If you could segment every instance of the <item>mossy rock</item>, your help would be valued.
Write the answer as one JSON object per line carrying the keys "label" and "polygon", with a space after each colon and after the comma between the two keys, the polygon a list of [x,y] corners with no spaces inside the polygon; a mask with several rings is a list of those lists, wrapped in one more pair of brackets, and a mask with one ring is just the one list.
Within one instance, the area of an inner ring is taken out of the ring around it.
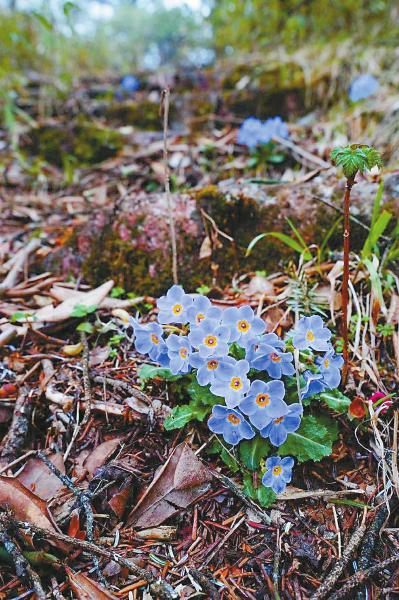
{"label": "mossy rock", "polygon": [[40,157],[50,163],[61,167],[65,165],[67,161],[72,161],[79,166],[95,164],[114,156],[124,147],[124,137],[116,131],[93,123],[82,123],[78,122],[69,127],[65,124],[45,124],[30,131],[27,147],[32,154]]}
{"label": "mossy rock", "polygon": [[[151,101],[147,99],[141,100],[129,100],[121,102],[114,102],[107,107],[105,111],[105,116],[108,121],[121,126],[131,125],[139,129],[148,130],[162,130],[162,118],[160,114],[160,108],[159,103]],[[175,111],[172,104],[170,108],[169,121],[172,125],[175,115]]]}

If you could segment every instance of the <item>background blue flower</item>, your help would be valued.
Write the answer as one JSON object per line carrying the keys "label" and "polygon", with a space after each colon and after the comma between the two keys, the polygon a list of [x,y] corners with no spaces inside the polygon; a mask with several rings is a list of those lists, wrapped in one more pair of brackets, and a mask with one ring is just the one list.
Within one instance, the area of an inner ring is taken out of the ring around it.
{"label": "background blue flower", "polygon": [[252,347],[250,351],[247,355],[247,359],[248,359],[252,368],[262,371],[266,371],[271,378],[280,379],[284,375],[291,376],[296,372],[293,363],[293,355],[289,352],[282,352],[278,349],[262,341],[256,348]]}
{"label": "background blue flower", "polygon": [[194,348],[197,348],[200,356],[205,357],[215,355],[227,355],[229,350],[228,343],[230,332],[227,326],[218,325],[211,319],[206,319],[201,322],[199,326],[192,328],[188,336],[190,342]]}
{"label": "background blue flower", "polygon": [[224,356],[219,356],[201,357],[199,353],[196,352],[191,354],[190,361],[191,366],[197,369],[197,380],[200,386],[204,386],[211,384],[215,381],[216,374],[221,366],[225,374],[230,367],[231,369],[231,376],[233,376],[235,360],[233,358]]}
{"label": "background blue flower", "polygon": [[135,337],[134,344],[137,351],[142,354],[146,354],[154,361],[158,361],[160,356],[165,350],[165,342],[163,338],[163,328],[157,323],[152,322],[145,325],[140,324],[134,318],[130,318],[130,322],[134,330]]}
{"label": "background blue flower", "polygon": [[291,481],[294,462],[293,458],[289,456],[282,458],[276,456],[274,457],[269,457],[266,461],[266,470],[262,478],[262,484],[266,487],[270,487],[277,494],[282,493],[285,489],[287,484]]}
{"label": "background blue flower", "polygon": [[287,138],[289,137],[289,133],[287,125],[283,122],[280,116],[275,116],[263,122],[257,118],[251,117],[244,120],[239,129],[237,135],[237,143],[245,145],[252,150],[257,144],[265,144],[271,141],[276,136]]}
{"label": "background blue flower", "polygon": [[262,437],[269,437],[271,443],[275,446],[280,446],[286,441],[288,434],[294,432],[299,428],[301,420],[303,409],[299,402],[288,406],[289,411],[285,414],[275,419],[260,432]]}
{"label": "background blue flower", "polygon": [[342,356],[333,354],[335,350],[331,349],[322,357],[317,357],[316,362],[319,366],[319,370],[323,377],[323,381],[326,383],[329,388],[333,389],[338,387],[340,383],[341,379],[341,369],[344,363]]}
{"label": "background blue flower", "polygon": [[350,86],[349,93],[349,97],[351,101],[355,102],[369,97],[375,93],[379,87],[379,82],[375,77],[370,74],[363,74],[353,80]]}
{"label": "background blue flower", "polygon": [[190,357],[192,352],[192,348],[187,337],[172,334],[167,338],[166,343],[168,350],[168,355],[170,359],[170,369],[173,375],[180,373],[186,373],[191,370],[190,361]]}
{"label": "background blue flower", "polygon": [[211,301],[205,296],[200,295],[195,297],[194,298],[192,304],[187,310],[187,318],[190,325],[195,326],[199,325],[205,318],[209,318],[220,321],[222,313],[222,311],[220,308],[212,306]]}
{"label": "background blue flower", "polygon": [[289,131],[287,125],[283,121],[280,116],[276,116],[268,119],[262,124],[261,130],[259,134],[259,141],[262,143],[267,143],[270,141],[276,136],[283,138],[289,138]]}
{"label": "background blue flower", "polygon": [[249,390],[250,384],[247,374],[249,370],[249,363],[245,360],[241,360],[235,361],[233,365],[221,365],[216,374],[215,379],[210,389],[215,395],[223,397],[228,407],[233,408],[237,406],[242,398],[246,393]]}
{"label": "background blue flower", "polygon": [[303,350],[311,348],[317,351],[327,351],[330,349],[330,345],[329,341],[331,337],[331,332],[324,324],[320,316],[318,314],[310,317],[302,317],[298,322],[292,334],[294,347],[300,350]]}
{"label": "background blue flower", "polygon": [[228,326],[230,331],[229,343],[236,342],[241,346],[245,348],[251,342],[253,338],[259,336],[265,331],[266,325],[264,321],[255,315],[253,310],[248,304],[239,308],[233,307],[225,309],[222,318],[222,324]]}
{"label": "background blue flower", "polygon": [[251,385],[247,396],[241,400],[239,407],[242,412],[249,417],[252,424],[260,430],[266,427],[273,419],[289,413],[289,408],[283,399],[285,395],[285,388],[282,381],[272,381],[266,383],[260,380],[254,380]]}
{"label": "background blue flower", "polygon": [[226,407],[222,405],[215,405],[212,410],[212,414],[208,422],[209,429],[214,433],[221,434],[226,442],[233,445],[238,444],[243,439],[252,439],[256,434],[240,412]]}
{"label": "background blue flower", "polygon": [[303,374],[305,382],[305,386],[301,389],[301,393],[302,399],[304,399],[320,393],[325,390],[327,386],[324,381],[322,373],[314,373],[310,371],[305,371]]}
{"label": "background blue flower", "polygon": [[168,290],[167,294],[158,299],[157,304],[159,310],[158,319],[161,324],[175,323],[183,324],[187,322],[187,309],[193,304],[193,299],[190,295],[186,294],[181,286],[174,285]]}

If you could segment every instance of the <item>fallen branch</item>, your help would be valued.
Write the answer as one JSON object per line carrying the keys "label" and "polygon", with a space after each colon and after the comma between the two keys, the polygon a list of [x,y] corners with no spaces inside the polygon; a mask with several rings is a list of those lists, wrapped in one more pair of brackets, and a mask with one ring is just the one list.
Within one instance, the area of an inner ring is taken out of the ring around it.
{"label": "fallen branch", "polygon": [[[375,565],[364,571],[359,571],[344,583],[340,590],[329,596],[329,600],[342,600],[348,596],[352,591],[385,569],[392,566],[399,565],[399,554],[397,554]],[[350,598],[353,598],[352,594]]]}
{"label": "fallen branch", "polygon": [[233,481],[224,475],[216,471],[212,470],[212,474],[215,478],[221,482],[223,486],[231,490],[244,504],[249,507],[254,514],[259,518],[259,522],[264,523],[262,524],[270,525],[272,521],[268,514],[261,510],[261,508],[246,495],[241,488],[236,485]]}
{"label": "fallen branch", "polygon": [[89,371],[89,348],[87,338],[85,332],[81,331],[81,340],[83,347],[82,361],[83,381],[84,390],[85,412],[81,423],[79,428],[84,428],[89,421],[91,413],[92,398]]}
{"label": "fallen branch", "polygon": [[16,525],[21,529],[30,533],[36,534],[43,539],[50,539],[62,542],[89,553],[104,557],[115,562],[121,566],[126,568],[134,575],[141,579],[143,579],[149,583],[151,591],[163,598],[168,599],[177,598],[176,594],[171,586],[166,582],[162,580],[157,580],[153,573],[146,569],[141,568],[131,561],[121,556],[117,553],[87,541],[78,539],[55,531],[46,530],[27,522],[19,521],[15,521]]}
{"label": "fallen branch", "polygon": [[342,558],[338,560],[329,575],[324,580],[316,592],[312,595],[310,600],[321,600],[327,597],[331,600],[329,594],[334,587],[350,560],[352,555],[361,542],[366,532],[365,517],[367,513],[365,510],[362,522],[358,529],[355,531],[350,540],[348,545],[343,553]]}
{"label": "fallen branch", "polygon": [[27,388],[23,387],[19,390],[15,405],[11,424],[9,429],[2,441],[0,447],[0,468],[14,461],[17,457],[25,442],[29,429],[32,410],[31,393],[28,393]]}
{"label": "fallen branch", "polygon": [[0,297],[9,289],[14,287],[18,280],[19,275],[23,268],[28,257],[39,248],[41,244],[39,239],[35,238],[28,243],[25,247],[18,251],[9,263],[11,266],[10,270],[7,275],[3,281],[0,285]]}
{"label": "fallen branch", "polygon": [[31,566],[27,559],[23,555],[19,548],[11,536],[10,532],[13,522],[8,514],[3,513],[0,517],[0,540],[13,561],[16,575],[22,583],[27,584],[32,587],[36,595],[36,600],[46,600],[46,594],[41,584],[40,578]]}

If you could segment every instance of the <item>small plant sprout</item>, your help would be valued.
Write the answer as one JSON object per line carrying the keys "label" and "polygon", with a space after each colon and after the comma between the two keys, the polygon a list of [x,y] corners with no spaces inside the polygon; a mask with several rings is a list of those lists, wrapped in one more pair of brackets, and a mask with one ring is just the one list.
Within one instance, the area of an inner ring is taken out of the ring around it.
{"label": "small plant sprout", "polygon": [[[331,343],[331,333],[318,314],[300,318],[295,328],[283,339],[273,333],[265,333],[266,323],[256,315],[250,305],[223,309],[212,305],[210,299],[197,294],[186,294],[182,287],[175,285],[158,301],[158,320],[143,324],[131,319],[136,351],[147,355],[154,364],[143,365],[139,373],[142,382],[157,378],[170,382],[171,397],[189,399],[188,404],[177,404],[164,422],[165,430],[180,429],[191,421],[208,419],[208,429],[215,435],[211,445],[229,467],[242,469],[243,490],[251,497],[255,495],[264,507],[273,502],[276,493],[282,493],[291,479],[294,461],[318,460],[331,453],[333,441],[337,434],[337,422],[327,415],[316,415],[323,402],[336,411],[345,412],[351,402],[336,389],[340,383],[340,371],[343,361],[335,352]],[[293,363],[293,347],[299,354],[300,403],[295,369]],[[317,399],[311,411],[307,407]],[[258,483],[257,489],[249,481]]]}
{"label": "small plant sprout", "polygon": [[342,167],[343,173],[346,179],[346,186],[344,198],[344,262],[342,288],[341,292],[342,300],[342,324],[343,346],[344,370],[344,380],[348,371],[348,309],[349,267],[350,239],[350,198],[351,190],[354,184],[357,173],[363,173],[370,170],[374,167],[382,168],[382,160],[380,155],[373,147],[359,144],[353,144],[345,147],[337,147],[331,153],[331,159],[336,166]]}

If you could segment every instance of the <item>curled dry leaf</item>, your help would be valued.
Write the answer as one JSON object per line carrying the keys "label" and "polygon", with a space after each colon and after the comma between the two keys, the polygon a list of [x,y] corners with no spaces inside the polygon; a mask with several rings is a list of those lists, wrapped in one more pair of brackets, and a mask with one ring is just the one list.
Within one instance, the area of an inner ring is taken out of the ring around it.
{"label": "curled dry leaf", "polygon": [[75,573],[66,566],[66,570],[72,590],[77,600],[117,600],[117,597],[106,590],[105,588],[82,573]]}
{"label": "curled dry leaf", "polygon": [[[57,476],[51,472],[49,468],[39,459],[35,458],[31,458],[26,463],[23,468],[19,473],[16,478],[20,482],[30,491],[43,500],[49,500],[57,496],[58,492],[63,488],[63,484]],[[48,456],[52,463],[65,475],[65,468],[62,454],[59,453]]]}
{"label": "curled dry leaf", "polygon": [[121,437],[115,437],[100,444],[93,450],[87,458],[84,463],[84,467],[86,470],[90,479],[92,478],[97,468],[101,467],[106,461],[111,454],[116,450],[120,443],[122,439]]}
{"label": "curled dry leaf", "polygon": [[66,345],[61,348],[62,352],[67,355],[70,356],[75,356],[80,354],[83,350],[83,345],[80,341],[79,343],[75,344]]}
{"label": "curled dry leaf", "polygon": [[[53,532],[57,530],[47,506],[46,502],[30,491],[17,479],[8,477],[0,476],[0,506],[4,508],[9,507],[17,520],[26,521],[41,528]],[[53,544],[67,552],[68,548],[65,544],[58,541]]]}
{"label": "curled dry leaf", "polygon": [[176,447],[166,462],[157,472],[152,482],[128,517],[128,524],[139,528],[144,527],[156,527],[181,509],[184,509],[208,490],[212,479],[212,475],[205,465],[201,462],[185,442]]}

